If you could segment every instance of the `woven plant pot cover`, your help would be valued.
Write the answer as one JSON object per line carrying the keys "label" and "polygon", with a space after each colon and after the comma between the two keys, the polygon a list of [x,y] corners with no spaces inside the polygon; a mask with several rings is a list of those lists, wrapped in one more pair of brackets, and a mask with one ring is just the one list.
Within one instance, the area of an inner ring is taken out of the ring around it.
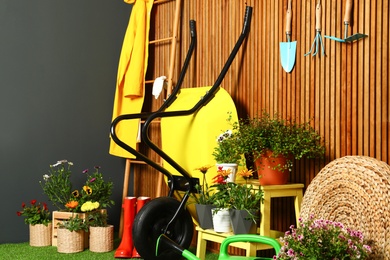
{"label": "woven plant pot cover", "polygon": [[49,223],[47,226],[43,224],[29,225],[29,232],[30,238],[29,242],[30,246],[39,247],[46,246],[50,246],[52,243],[52,223]]}
{"label": "woven plant pot cover", "polygon": [[106,227],[90,227],[89,232],[89,250],[92,252],[108,252],[113,250],[114,242],[114,225],[110,225]]}
{"label": "woven plant pot cover", "polygon": [[70,231],[67,229],[63,228],[59,228],[57,231],[57,252],[62,253],[75,253],[79,252],[84,251],[84,232],[83,230],[77,231]]}
{"label": "woven plant pot cover", "polygon": [[360,156],[347,156],[335,160],[326,165],[315,177],[307,188],[302,202],[301,217],[306,219],[312,214],[317,218],[326,219],[343,223],[346,227],[363,232],[365,238],[373,242],[372,248],[373,252],[369,259],[390,259],[390,166],[386,163],[370,157]]}

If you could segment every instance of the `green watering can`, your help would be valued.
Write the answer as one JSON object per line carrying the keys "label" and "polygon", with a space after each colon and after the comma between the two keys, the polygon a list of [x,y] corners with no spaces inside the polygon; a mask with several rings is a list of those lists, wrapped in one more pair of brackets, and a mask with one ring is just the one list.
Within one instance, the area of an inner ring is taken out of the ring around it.
{"label": "green watering can", "polygon": [[[241,234],[228,237],[222,241],[220,249],[220,254],[217,260],[237,260],[241,259],[251,260],[272,259],[273,258],[255,257],[229,256],[228,251],[229,244],[237,242],[251,242],[264,244],[272,246],[275,250],[275,254],[278,254],[281,248],[281,246],[277,240],[273,238],[258,235],[250,234]],[[156,256],[163,256],[164,252],[172,252],[172,250],[176,252],[185,258],[189,260],[201,260],[188,250],[184,248],[177,244],[165,235],[163,234],[158,237],[156,248]]]}

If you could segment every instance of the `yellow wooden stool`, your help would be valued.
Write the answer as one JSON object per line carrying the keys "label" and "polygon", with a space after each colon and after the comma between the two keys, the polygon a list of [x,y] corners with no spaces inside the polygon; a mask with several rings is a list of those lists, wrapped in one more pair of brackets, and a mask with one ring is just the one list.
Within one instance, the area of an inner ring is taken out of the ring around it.
{"label": "yellow wooden stool", "polygon": [[[270,229],[271,210],[271,198],[288,197],[294,197],[294,206],[297,225],[298,227],[298,220],[300,216],[300,209],[303,196],[303,192],[304,184],[287,184],[285,185],[274,185],[260,186],[264,193],[264,203],[260,204],[261,220],[259,234],[273,238],[277,238],[284,236],[284,232],[273,230]],[[234,234],[232,232],[226,233],[218,233],[211,229],[205,230],[199,227],[196,227],[198,234],[196,256],[201,259],[204,260],[207,246],[207,241],[211,241],[221,243],[224,238],[225,238]],[[255,243],[244,242],[232,243],[231,246],[247,250],[246,251],[246,256],[255,256],[257,250],[269,249],[273,247]],[[258,188],[259,186],[258,180],[249,183]]]}

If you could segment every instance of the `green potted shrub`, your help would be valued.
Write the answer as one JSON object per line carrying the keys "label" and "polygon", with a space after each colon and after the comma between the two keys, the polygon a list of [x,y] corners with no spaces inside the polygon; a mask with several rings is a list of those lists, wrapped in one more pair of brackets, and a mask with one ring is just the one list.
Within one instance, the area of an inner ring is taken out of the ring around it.
{"label": "green potted shrub", "polygon": [[114,226],[107,223],[108,218],[106,210],[93,210],[88,216],[88,222],[90,235],[89,238],[89,250],[92,252],[108,252],[113,250],[114,232]]}
{"label": "green potted shrub", "polygon": [[234,123],[231,122],[232,120],[230,113],[227,121],[231,124],[233,129],[229,129],[223,132],[217,137],[216,141],[217,145],[215,146],[212,154],[216,162],[217,168],[221,168],[223,170],[230,169],[231,173],[226,181],[230,182],[234,182],[238,166],[242,163],[243,158],[240,147],[240,143],[238,138],[239,134],[238,130]]}
{"label": "green potted shrub", "polygon": [[[239,234],[256,233],[256,222],[258,219],[258,214],[263,197],[263,193],[261,189],[256,189],[247,183],[239,184],[226,181],[228,171],[218,169],[217,176],[214,177],[215,184],[213,186],[217,191],[213,194],[213,198],[215,209],[213,209],[213,215],[220,214],[226,214],[228,223],[224,226],[220,217],[216,222],[214,219],[214,228],[217,232],[215,223],[217,222],[223,228],[231,225],[235,234]],[[246,169],[239,172],[238,174],[247,180],[252,176],[252,170],[246,170]],[[220,232],[226,232],[225,230]]]}
{"label": "green potted shrub", "polygon": [[[299,160],[304,157],[309,158],[320,158],[324,156],[325,149],[321,137],[315,129],[310,126],[310,122],[298,123],[292,120],[288,120],[284,119],[277,114],[271,115],[264,111],[261,115],[253,118],[241,119],[233,128],[239,129],[237,137],[240,141],[238,146],[241,153],[252,155],[259,174],[260,185],[265,185],[274,184],[265,179],[265,177],[281,177],[278,184],[283,184],[287,183],[288,177],[288,173],[292,170],[293,160]],[[287,177],[282,175],[279,173],[286,173]],[[270,172],[263,172],[264,170]]]}
{"label": "green potted shrub", "polygon": [[58,223],[57,238],[57,251],[61,253],[73,253],[80,252],[84,250],[84,232],[88,232],[88,228],[89,228],[88,224],[85,219],[80,218],[77,214],[68,219]]}

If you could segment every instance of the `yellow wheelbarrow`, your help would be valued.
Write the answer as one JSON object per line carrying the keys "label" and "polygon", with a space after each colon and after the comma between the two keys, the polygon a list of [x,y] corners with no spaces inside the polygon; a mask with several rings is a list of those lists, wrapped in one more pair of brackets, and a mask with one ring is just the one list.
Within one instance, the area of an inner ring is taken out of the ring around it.
{"label": "yellow wheelbarrow", "polygon": [[[216,117],[221,121],[226,121],[227,113],[220,114],[226,104],[217,104],[217,110],[215,103],[219,100],[226,100],[226,95],[234,105],[229,95],[220,85],[238,51],[249,32],[252,13],[252,7],[246,6],[243,27],[242,31],[233,49],[213,86],[209,87],[184,89],[179,90],[193,50],[193,43],[196,38],[195,21],[190,22],[191,34],[192,41],[176,87],[160,109],[155,112],[120,115],[112,121],[110,133],[113,141],[121,147],[136,156],[135,160],[141,160],[165,175],[169,191],[168,196],[159,197],[150,201],[137,214],[133,223],[132,238],[136,249],[143,259],[180,259],[181,255],[173,251],[168,252],[162,256],[156,256],[154,252],[160,235],[164,234],[177,244],[184,248],[188,248],[192,240],[193,232],[193,221],[191,215],[187,209],[186,204],[191,193],[196,193],[195,185],[199,184],[199,179],[190,174],[191,165],[183,166],[165,150],[161,149],[149,139],[149,126],[156,119],[161,119],[162,129],[164,120],[175,131],[181,128],[182,122],[176,123],[168,121],[174,118],[186,118],[186,132],[181,134],[180,145],[162,145],[166,148],[173,147],[181,153],[187,149],[195,148],[182,145],[196,129],[191,126],[201,118],[205,120],[202,126],[207,129],[209,121]],[[164,167],[119,139],[116,133],[116,127],[123,120],[141,119],[145,121],[141,131],[142,142],[158,154],[164,161]],[[179,200],[173,197],[176,191],[184,192],[184,196]],[[178,139],[180,135],[175,133],[174,138]],[[175,105],[185,103],[184,107]],[[208,153],[213,153],[211,148]],[[192,102],[186,102],[187,98]],[[222,130],[218,127],[218,132]]]}

